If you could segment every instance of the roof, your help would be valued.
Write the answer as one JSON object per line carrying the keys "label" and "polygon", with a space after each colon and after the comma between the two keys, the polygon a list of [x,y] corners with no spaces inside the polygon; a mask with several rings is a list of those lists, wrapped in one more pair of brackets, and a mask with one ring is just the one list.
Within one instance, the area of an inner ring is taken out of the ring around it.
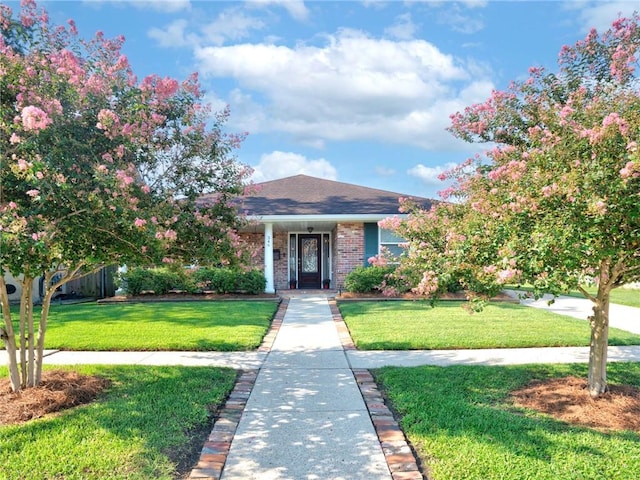
{"label": "roof", "polygon": [[[241,209],[251,216],[282,215],[392,215],[399,213],[399,197],[408,197],[408,195],[351,184],[303,175],[297,175],[256,184],[257,193],[244,199]],[[427,209],[433,201],[419,197],[411,197],[418,203],[424,205]]]}

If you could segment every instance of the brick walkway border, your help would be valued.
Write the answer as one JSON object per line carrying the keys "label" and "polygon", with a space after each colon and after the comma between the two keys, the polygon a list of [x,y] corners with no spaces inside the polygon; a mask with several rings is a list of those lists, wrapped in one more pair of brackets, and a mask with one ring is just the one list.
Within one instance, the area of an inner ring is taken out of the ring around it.
{"label": "brick walkway border", "polygon": [[[227,399],[225,404],[214,424],[212,431],[205,442],[197,466],[191,472],[189,479],[198,480],[219,480],[228,455],[231,443],[243,412],[256,380],[259,370],[253,369],[241,372],[232,391]],[[258,350],[260,352],[269,352],[274,342],[276,336],[282,324],[289,300],[283,298],[273,319],[269,330]]]}
{"label": "brick walkway border", "polygon": [[[371,373],[365,369],[352,369],[355,378],[368,410],[380,443],[388,466],[394,480],[425,480],[419,469],[414,453],[404,435],[392,413],[385,403]],[[340,313],[335,300],[329,300],[332,316],[337,328],[340,339],[345,350],[356,350],[348,329]]]}
{"label": "brick walkway border", "polygon": [[[403,433],[389,408],[385,404],[371,373],[365,369],[353,369],[354,376],[359,387],[375,429],[393,480],[425,480],[419,469],[415,456]],[[219,480],[227,458],[232,440],[258,374],[258,370],[248,370],[242,372],[218,417],[203,447],[197,466],[191,472],[189,480]],[[259,352],[269,352],[282,323],[289,301],[286,297],[281,302],[270,329],[259,348]],[[355,350],[349,331],[337,307],[335,300],[329,299],[329,306],[344,350]]]}

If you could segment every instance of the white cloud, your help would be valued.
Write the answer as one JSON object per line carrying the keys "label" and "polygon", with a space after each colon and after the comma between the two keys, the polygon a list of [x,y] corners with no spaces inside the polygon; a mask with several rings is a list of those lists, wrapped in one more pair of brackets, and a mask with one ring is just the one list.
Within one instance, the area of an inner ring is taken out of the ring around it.
{"label": "white cloud", "polygon": [[410,14],[408,13],[397,16],[394,24],[389,27],[385,28],[385,33],[389,36],[401,40],[409,40],[414,38],[417,28],[413,22]]}
{"label": "white cloud", "polygon": [[565,2],[565,8],[578,11],[577,19],[580,22],[583,33],[587,33],[592,28],[596,28],[599,32],[603,32],[609,28],[614,20],[618,18],[619,15],[628,17],[632,15],[634,11],[640,10],[637,2],[625,0],[618,0],[605,2],[601,1],[573,2]]}
{"label": "white cloud", "polygon": [[309,16],[309,12],[303,0],[247,0],[247,4],[250,6],[254,6],[258,7],[274,5],[283,7],[294,19],[301,21],[307,20]]}
{"label": "white cloud", "polygon": [[457,166],[457,163],[448,163],[442,166],[429,167],[419,164],[406,171],[408,175],[418,178],[427,185],[443,185],[443,181],[438,178],[439,176]]}
{"label": "white cloud", "polygon": [[453,7],[442,11],[439,13],[438,18],[441,23],[448,25],[455,31],[465,34],[470,34],[478,32],[484,28],[484,23],[479,13],[468,14],[460,9],[458,5],[453,5]]}
{"label": "white cloud", "polygon": [[238,40],[247,37],[252,31],[262,29],[265,25],[263,21],[257,18],[246,15],[245,13],[238,9],[229,9],[220,13],[216,19],[202,28],[203,40],[212,42],[216,45],[221,45],[227,40]]}
{"label": "white cloud", "polygon": [[263,21],[255,17],[251,17],[236,7],[221,11],[213,21],[200,26],[198,32],[186,32],[190,22],[184,19],[175,20],[162,29],[155,27],[149,30],[148,36],[157,41],[160,46],[168,48],[190,46],[195,47],[202,44],[212,44],[218,46],[222,45],[229,40],[239,40],[247,37],[254,31],[266,27]]}
{"label": "white cloud", "polygon": [[188,46],[193,43],[194,38],[185,32],[188,22],[183,19],[178,19],[168,25],[163,29],[152,27],[148,32],[148,36],[156,41],[161,46],[167,48]]}
{"label": "white cloud", "polygon": [[324,141],[335,140],[374,139],[388,142],[410,144],[430,149],[457,148],[461,143],[444,130],[450,123],[448,116],[472,103],[483,101],[490,95],[493,85],[484,75],[478,75],[478,65],[466,64],[442,52],[432,44],[424,40],[393,41],[373,38],[359,31],[343,29],[332,35],[327,35],[325,44],[320,46],[300,44],[293,47],[269,44],[240,44],[225,46],[196,47],[194,54],[203,77],[234,78],[238,84],[229,101],[234,112],[231,122],[253,133],[285,131],[303,143],[322,145]]}
{"label": "white cloud", "polygon": [[328,161],[323,158],[312,160],[306,158],[305,156],[290,152],[275,151],[271,153],[262,155],[259,164],[253,167],[255,171],[250,179],[257,183],[280,178],[301,174],[332,180],[337,180],[337,170]]}

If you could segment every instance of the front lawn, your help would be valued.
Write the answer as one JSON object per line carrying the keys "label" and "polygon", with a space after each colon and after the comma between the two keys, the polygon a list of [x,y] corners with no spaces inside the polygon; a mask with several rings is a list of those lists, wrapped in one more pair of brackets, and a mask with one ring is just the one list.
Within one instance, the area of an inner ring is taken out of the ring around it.
{"label": "front lawn", "polygon": [[[471,314],[461,306],[461,302],[441,302],[434,309],[426,301],[396,301],[366,302],[340,302],[339,307],[357,348],[363,350],[457,349],[534,347],[557,346],[588,346],[590,337],[590,328],[588,322],[521,305],[504,303],[488,305],[482,312]],[[640,336],[611,327],[609,334],[609,345],[640,345]]]}
{"label": "front lawn", "polygon": [[208,302],[173,302],[106,304],[89,303],[70,305],[52,305],[45,340],[45,349],[107,351],[169,351],[218,351],[251,350],[259,346],[278,307],[278,303],[271,301],[212,301]]}
{"label": "front lawn", "polygon": [[[236,374],[232,369],[201,367],[96,366],[77,366],[68,368],[86,374],[103,376],[111,380],[112,386],[93,403],[44,418],[17,425],[0,426],[0,480],[29,479],[123,479],[134,480],[182,478],[193,466],[193,455],[199,453],[212,426],[212,415],[222,404],[234,385]],[[7,377],[7,368],[1,367],[0,376]]]}
{"label": "front lawn", "polygon": [[[621,480],[637,478],[640,471],[640,434],[629,431],[601,431],[584,427],[576,427],[541,414],[513,406],[508,397],[510,391],[522,387],[532,380],[571,375],[586,378],[587,368],[583,365],[537,365],[504,367],[461,366],[441,367],[427,366],[412,368],[387,367],[373,372],[395,411],[400,415],[400,424],[422,461],[423,471],[432,480],[546,480],[592,479]],[[640,363],[615,363],[608,366],[610,384],[629,384],[640,387]]]}

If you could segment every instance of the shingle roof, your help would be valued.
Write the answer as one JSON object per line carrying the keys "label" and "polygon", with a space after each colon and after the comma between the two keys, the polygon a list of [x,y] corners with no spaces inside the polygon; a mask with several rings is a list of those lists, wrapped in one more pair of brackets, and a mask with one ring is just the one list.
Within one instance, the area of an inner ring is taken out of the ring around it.
{"label": "shingle roof", "polygon": [[[392,215],[398,213],[399,198],[407,195],[340,182],[303,175],[298,175],[257,184],[258,190],[256,194],[245,199],[241,208],[249,215],[261,216],[266,215],[342,215],[375,214]],[[411,197],[417,202],[428,208],[431,204],[431,200],[419,197]]]}

